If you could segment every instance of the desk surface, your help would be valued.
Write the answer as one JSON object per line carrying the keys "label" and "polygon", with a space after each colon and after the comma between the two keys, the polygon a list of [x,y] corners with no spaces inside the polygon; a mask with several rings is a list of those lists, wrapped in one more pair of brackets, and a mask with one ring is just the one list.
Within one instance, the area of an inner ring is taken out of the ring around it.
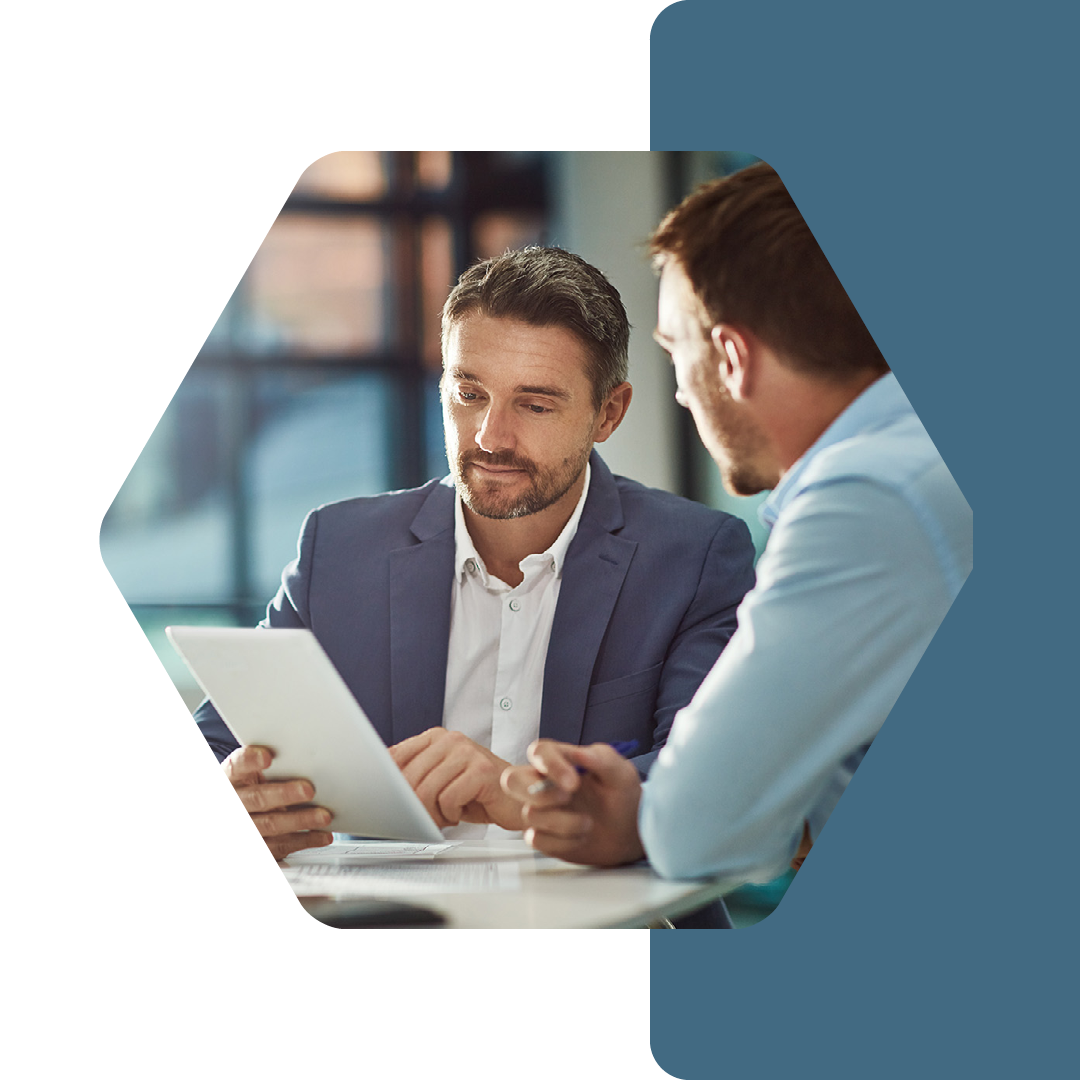
{"label": "desk surface", "polygon": [[385,897],[413,902],[440,911],[452,928],[639,928],[661,918],[676,918],[723,894],[719,882],[679,882],[662,880],[647,864],[609,869],[587,868],[540,855],[518,839],[461,844],[433,857],[414,859],[360,860],[306,852],[290,858],[284,872],[297,895],[324,895],[336,897]]}

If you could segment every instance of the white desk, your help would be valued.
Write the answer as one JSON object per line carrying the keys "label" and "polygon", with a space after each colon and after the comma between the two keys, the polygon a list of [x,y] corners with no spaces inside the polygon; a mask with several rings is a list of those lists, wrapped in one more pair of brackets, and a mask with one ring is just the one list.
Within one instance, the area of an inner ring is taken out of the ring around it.
{"label": "white desk", "polygon": [[722,882],[665,882],[645,864],[611,869],[586,868],[540,855],[519,840],[502,840],[459,845],[433,858],[362,862],[301,854],[290,859],[285,871],[297,895],[325,895],[335,897],[377,897],[404,900],[440,911],[451,928],[638,928],[658,919],[678,917],[722,895]]}

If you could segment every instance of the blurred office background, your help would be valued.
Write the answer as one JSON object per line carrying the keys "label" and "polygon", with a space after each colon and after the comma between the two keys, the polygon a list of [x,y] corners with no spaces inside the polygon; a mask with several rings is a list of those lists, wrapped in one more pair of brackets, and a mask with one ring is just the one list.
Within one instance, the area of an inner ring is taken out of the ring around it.
{"label": "blurred office background", "polygon": [[[646,240],[665,212],[700,182],[735,171],[757,160],[747,154],[714,152],[541,153],[341,152],[322,158],[304,171],[103,520],[100,545],[105,563],[189,708],[194,709],[203,696],[163,635],[167,624],[252,625],[261,618],[295,549],[300,525],[308,510],[328,501],[419,484],[447,472],[437,386],[440,367],[439,314],[447,293],[461,271],[476,260],[531,243],[554,244],[576,252],[604,271],[623,296],[633,329],[629,373],[636,392],[625,423],[600,451],[613,471],[735,513],[747,520],[760,554],[766,537],[756,515],[757,500],[727,496],[686,412],[675,404],[673,369],[651,337],[656,318],[657,280],[647,259]],[[747,886],[728,901],[737,925],[752,925],[777,905],[791,874],[765,886]]]}
{"label": "blurred office background", "polygon": [[419,484],[447,471],[438,398],[440,308],[457,275],[475,260],[530,243],[556,244],[575,251],[602,269],[621,292],[633,327],[630,376],[636,390],[628,419],[601,451],[613,471],[736,512],[748,520],[760,549],[764,541],[753,502],[728,498],[694,432],[691,418],[674,403],[674,377],[666,356],[650,338],[656,316],[657,282],[644,243],[664,212],[699,182],[743,167],[755,159],[744,154],[703,152],[554,153],[344,152],[321,158],[303,173],[103,520],[100,547],[109,570],[190,708],[201,694],[163,636],[168,623],[251,625],[260,619],[294,550],[302,518],[311,507],[333,500]]}
{"label": "blurred office background", "polygon": [[300,523],[320,503],[422,483],[447,471],[437,386],[440,364],[438,317],[450,286],[471,262],[527,243],[558,244],[591,260],[619,288],[633,327],[630,364],[635,399],[621,429],[601,450],[612,471],[741,514],[764,545],[753,501],[728,498],[686,412],[674,403],[674,374],[650,334],[656,322],[657,283],[644,244],[664,212],[699,182],[753,162],[746,154],[706,151],[544,152],[335,152],[311,164],[296,185],[289,208],[279,215],[107,512],[100,537],[106,742],[188,743],[191,712],[202,696],[161,632],[170,623],[254,624],[261,618],[295,552]]}

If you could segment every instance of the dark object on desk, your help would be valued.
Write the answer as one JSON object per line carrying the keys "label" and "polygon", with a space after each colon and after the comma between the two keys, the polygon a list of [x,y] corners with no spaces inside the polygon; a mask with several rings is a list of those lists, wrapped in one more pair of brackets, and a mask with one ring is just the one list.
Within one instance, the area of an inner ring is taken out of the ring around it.
{"label": "dark object on desk", "polygon": [[673,928],[692,929],[730,929],[734,926],[723,900],[717,899],[696,910],[672,920]]}
{"label": "dark object on desk", "polygon": [[227,832],[225,788],[211,749],[205,746],[2,746],[0,752],[11,767],[19,822],[18,841],[8,849],[33,851],[226,851]]}
{"label": "dark object on desk", "polygon": [[379,928],[439,927],[446,925],[445,917],[437,911],[400,901],[364,898],[337,900],[322,896],[299,898],[299,902],[310,915],[324,924],[340,929]]}

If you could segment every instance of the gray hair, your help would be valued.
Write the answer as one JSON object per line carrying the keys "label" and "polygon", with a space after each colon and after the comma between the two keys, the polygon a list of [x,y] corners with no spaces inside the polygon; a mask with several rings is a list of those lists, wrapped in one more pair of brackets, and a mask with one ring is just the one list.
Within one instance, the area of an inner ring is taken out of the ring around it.
{"label": "gray hair", "polygon": [[444,363],[448,337],[452,327],[473,312],[492,317],[513,318],[537,327],[558,326],[574,334],[584,344],[588,354],[587,374],[592,385],[594,408],[599,409],[610,392],[627,378],[630,324],[618,292],[601,272],[580,257],[563,249],[531,246],[476,263],[462,274],[446,301],[442,311],[442,343]]}

